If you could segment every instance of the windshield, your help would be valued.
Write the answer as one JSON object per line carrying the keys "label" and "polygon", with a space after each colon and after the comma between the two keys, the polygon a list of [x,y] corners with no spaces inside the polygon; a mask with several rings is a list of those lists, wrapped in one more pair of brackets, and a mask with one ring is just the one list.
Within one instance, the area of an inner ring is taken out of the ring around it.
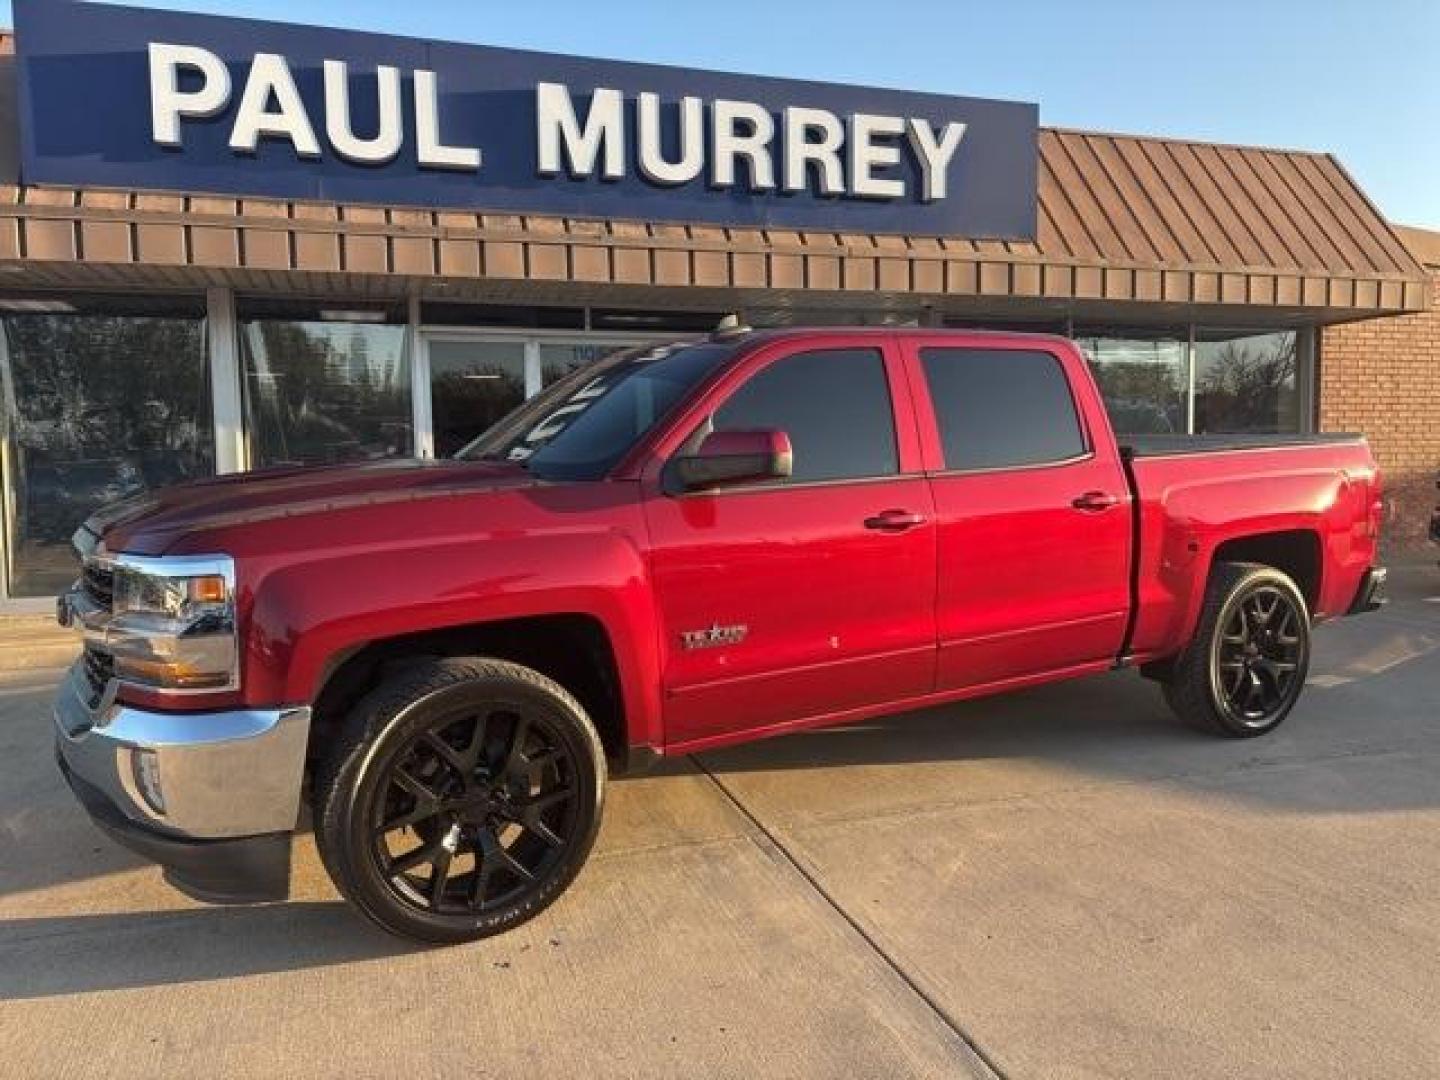
{"label": "windshield", "polygon": [[602,359],[566,377],[507,416],[455,455],[460,459],[504,460],[521,463],[539,478],[551,480],[593,480],[602,478],[701,381],[736,354],[739,344],[703,341],[671,343],[625,350]]}

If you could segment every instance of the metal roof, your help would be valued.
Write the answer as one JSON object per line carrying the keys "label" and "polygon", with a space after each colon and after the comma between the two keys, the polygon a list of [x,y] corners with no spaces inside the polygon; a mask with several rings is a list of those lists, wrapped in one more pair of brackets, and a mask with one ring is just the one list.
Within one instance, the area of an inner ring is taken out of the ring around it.
{"label": "metal roof", "polygon": [[1039,215],[1036,250],[1045,254],[1128,262],[1299,270],[1346,275],[1413,274],[1418,265],[1390,226],[1333,155],[1055,129],[1040,132]]}
{"label": "metal roof", "polygon": [[1395,226],[1396,231],[1412,254],[1425,266],[1433,268],[1440,268],[1440,231],[1406,226]]}

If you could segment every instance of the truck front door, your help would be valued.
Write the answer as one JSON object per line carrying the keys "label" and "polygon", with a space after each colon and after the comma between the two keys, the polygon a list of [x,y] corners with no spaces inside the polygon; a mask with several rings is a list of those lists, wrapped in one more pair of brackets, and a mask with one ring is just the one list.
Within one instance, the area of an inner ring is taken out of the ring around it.
{"label": "truck front door", "polygon": [[714,740],[749,731],[927,694],[934,681],[936,532],[928,482],[921,473],[912,402],[891,338],[877,335],[830,335],[822,342],[773,344],[747,359],[705,404],[688,437],[709,430],[781,430],[793,446],[793,473],[787,480],[683,493],[653,490],[646,502],[661,626],[667,744]]}

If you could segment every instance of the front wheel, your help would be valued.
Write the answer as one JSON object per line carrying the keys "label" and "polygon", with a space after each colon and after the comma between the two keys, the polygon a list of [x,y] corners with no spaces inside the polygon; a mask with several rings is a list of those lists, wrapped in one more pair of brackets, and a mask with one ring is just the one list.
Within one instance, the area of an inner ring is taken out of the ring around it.
{"label": "front wheel", "polygon": [[1310,619],[1305,599],[1291,578],[1275,568],[1256,564],[1222,563],[1215,566],[1207,586],[1206,598],[1194,639],[1176,661],[1170,679],[1162,685],[1167,703],[1182,719],[1234,738],[1254,737],[1274,730],[1290,712],[1303,689],[1310,656]]}
{"label": "front wheel", "polygon": [[364,914],[393,934],[433,943],[455,943],[507,931],[542,911],[572,882],[590,853],[600,821],[606,770],[601,742],[583,708],[565,689],[539,673],[511,662],[486,659],[438,659],[421,662],[381,685],[356,708],[315,780],[315,830],[321,858],[340,892]]}

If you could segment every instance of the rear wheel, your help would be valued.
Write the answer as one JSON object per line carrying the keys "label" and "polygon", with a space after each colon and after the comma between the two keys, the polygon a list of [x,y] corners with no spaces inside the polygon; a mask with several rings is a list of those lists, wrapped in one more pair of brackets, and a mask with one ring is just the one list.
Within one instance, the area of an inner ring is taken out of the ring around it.
{"label": "rear wheel", "polygon": [[1256,564],[1222,563],[1215,566],[1208,583],[1206,598],[1194,639],[1174,664],[1170,679],[1163,684],[1165,698],[1172,709],[1184,720],[1231,737],[1254,737],[1271,731],[1285,719],[1303,691],[1310,655],[1310,618],[1304,598],[1291,578],[1275,568]]}
{"label": "rear wheel", "polygon": [[434,943],[461,942],[502,932],[536,915],[557,898],[579,872],[593,844],[600,820],[606,764],[597,734],[581,706],[562,687],[529,668],[489,659],[441,659],[424,662],[383,684],[356,708],[315,784],[316,835],[322,858],[337,887],[356,908],[392,933]]}

